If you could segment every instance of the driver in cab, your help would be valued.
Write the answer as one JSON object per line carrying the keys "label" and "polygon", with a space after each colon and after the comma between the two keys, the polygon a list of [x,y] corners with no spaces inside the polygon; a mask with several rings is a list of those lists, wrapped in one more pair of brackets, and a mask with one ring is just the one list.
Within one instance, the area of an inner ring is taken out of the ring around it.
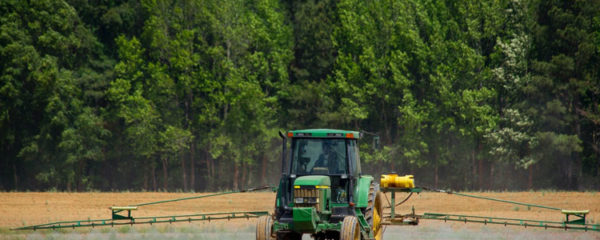
{"label": "driver in cab", "polygon": [[332,143],[328,141],[324,141],[322,144],[322,152],[319,156],[318,160],[316,161],[312,170],[312,174],[321,174],[336,173],[338,169],[337,165],[337,153],[333,148]]}

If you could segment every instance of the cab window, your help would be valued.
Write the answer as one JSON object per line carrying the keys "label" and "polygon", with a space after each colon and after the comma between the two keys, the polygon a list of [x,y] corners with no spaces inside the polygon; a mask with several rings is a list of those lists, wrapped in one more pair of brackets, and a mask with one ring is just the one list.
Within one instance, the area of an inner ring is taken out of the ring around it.
{"label": "cab window", "polygon": [[348,169],[347,164],[347,139],[322,139],[300,138],[295,138],[292,142],[292,162],[291,173],[301,175],[327,175],[346,174]]}

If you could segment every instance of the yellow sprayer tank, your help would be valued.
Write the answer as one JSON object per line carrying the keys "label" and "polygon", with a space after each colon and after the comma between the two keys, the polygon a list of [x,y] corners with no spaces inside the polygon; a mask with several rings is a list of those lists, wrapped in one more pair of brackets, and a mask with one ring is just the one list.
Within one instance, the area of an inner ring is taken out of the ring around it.
{"label": "yellow sprayer tank", "polygon": [[415,187],[414,183],[414,179],[413,175],[398,176],[397,174],[381,174],[380,186],[384,188],[390,187],[403,188],[413,188]]}

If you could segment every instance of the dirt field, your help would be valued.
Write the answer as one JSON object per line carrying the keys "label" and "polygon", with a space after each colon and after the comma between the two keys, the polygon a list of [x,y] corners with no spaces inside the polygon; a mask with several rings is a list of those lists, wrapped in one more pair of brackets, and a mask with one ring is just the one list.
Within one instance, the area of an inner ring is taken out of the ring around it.
{"label": "dirt field", "polygon": [[[39,224],[55,221],[110,218],[109,206],[122,206],[139,203],[202,195],[201,193],[48,193],[0,193],[0,226],[6,234],[8,228],[26,225]],[[560,212],[549,210],[487,201],[440,193],[422,193],[413,197],[408,201],[396,209],[398,213],[408,213],[413,205],[418,215],[425,212],[436,213],[447,213],[533,219],[557,221],[564,220]],[[238,211],[273,210],[275,194],[267,192],[258,193],[244,193],[155,205],[144,206],[133,213],[134,216],[167,215],[215,212],[224,211]],[[588,220],[591,224],[600,222],[600,194],[593,192],[561,192],[543,191],[537,192],[472,193],[478,195],[576,210],[590,209]],[[437,222],[424,220],[415,230],[420,231],[431,229],[460,229],[466,227],[480,232],[482,226],[478,224],[441,224]],[[253,236],[253,221],[241,220],[228,222],[226,228],[234,226],[247,232]],[[207,223],[192,223],[192,226],[198,226],[205,230]],[[388,239],[400,230],[389,230],[386,239]],[[517,227],[497,227],[503,229],[520,229]],[[599,234],[587,235],[593,238],[600,238]],[[407,195],[399,194],[397,198],[402,199]],[[215,223],[214,226],[223,226],[223,223]],[[185,222],[182,226],[191,226]]]}

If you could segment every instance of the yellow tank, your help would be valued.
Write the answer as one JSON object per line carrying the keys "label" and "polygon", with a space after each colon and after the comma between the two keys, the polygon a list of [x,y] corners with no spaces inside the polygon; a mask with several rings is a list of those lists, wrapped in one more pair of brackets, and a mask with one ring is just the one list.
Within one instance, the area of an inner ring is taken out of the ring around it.
{"label": "yellow tank", "polygon": [[398,176],[397,174],[381,174],[380,186],[384,188],[390,187],[403,188],[413,188],[415,187],[414,183],[414,179],[413,175]]}

